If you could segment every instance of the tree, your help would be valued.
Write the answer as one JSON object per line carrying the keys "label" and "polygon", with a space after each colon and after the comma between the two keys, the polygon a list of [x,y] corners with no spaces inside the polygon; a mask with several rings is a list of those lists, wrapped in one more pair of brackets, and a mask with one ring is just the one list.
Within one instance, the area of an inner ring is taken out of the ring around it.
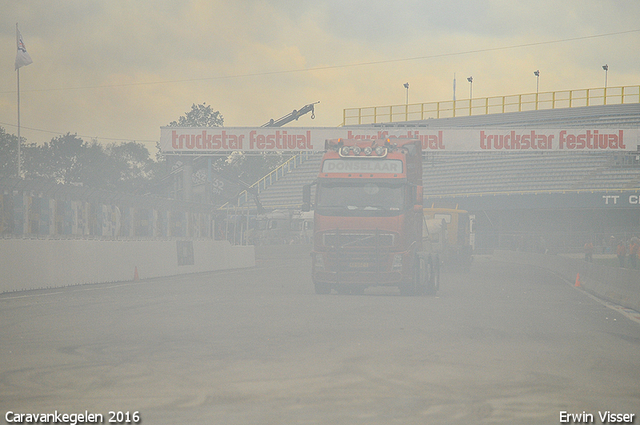
{"label": "tree", "polygon": [[[212,163],[213,170],[226,178],[233,180],[241,180],[250,184],[258,180],[282,163],[283,159],[283,155],[279,153],[274,154],[268,153],[264,153],[256,155],[248,155],[242,152],[234,152],[228,156],[224,156],[215,158]],[[176,121],[172,121],[168,126],[172,127],[222,127],[225,121],[219,111],[214,111],[210,105],[205,104],[192,104],[191,111],[187,112]]]}
{"label": "tree", "polygon": [[6,133],[4,128],[0,127],[0,177],[17,177],[18,172],[17,161],[17,154],[18,140],[17,136]]}
{"label": "tree", "polygon": [[[274,169],[290,156],[279,153],[262,153],[249,155],[240,151],[236,151],[229,154],[215,157],[211,162],[212,170],[221,177],[233,182],[240,181],[247,184],[253,184]],[[204,103],[198,105],[192,104],[191,110],[177,120],[170,123],[168,127],[223,127],[224,120],[220,112],[212,110],[211,106]],[[194,169],[205,166],[204,158],[194,159]]]}
{"label": "tree", "polygon": [[[80,184],[93,188],[132,193],[142,191],[146,193],[148,188],[161,177],[164,171],[164,164],[151,159],[149,152],[143,144],[132,142],[121,143],[104,146],[95,141],[87,142],[75,134],[68,133],[64,135],[52,138],[50,142],[39,145],[34,143],[28,144],[23,141],[21,157],[23,178],[30,180],[48,180],[60,184]],[[0,178],[17,177],[17,137],[6,133],[0,126]]]}
{"label": "tree", "polygon": [[187,112],[184,116],[179,117],[178,121],[173,121],[169,123],[169,127],[222,127],[224,123],[224,119],[219,111],[213,111],[210,105],[205,103],[197,105],[192,104],[191,111]]}
{"label": "tree", "polygon": [[252,184],[259,180],[270,172],[292,155],[284,155],[279,152],[272,152],[248,155],[239,152],[229,158],[231,159],[227,164],[226,174],[236,177],[242,181]]}
{"label": "tree", "polygon": [[104,177],[99,175],[108,171],[109,159],[101,145],[94,141],[90,143],[86,142],[75,134],[68,133],[54,138],[49,142],[44,144],[41,149],[41,156],[33,155],[33,163],[27,167],[27,176],[52,179],[61,184],[81,184],[93,187],[103,187]]}
{"label": "tree", "polygon": [[108,145],[105,151],[110,160],[112,165],[111,169],[113,173],[111,182],[115,189],[127,192],[134,192],[142,189],[155,178],[157,171],[148,151],[145,146],[139,143],[131,142]]}

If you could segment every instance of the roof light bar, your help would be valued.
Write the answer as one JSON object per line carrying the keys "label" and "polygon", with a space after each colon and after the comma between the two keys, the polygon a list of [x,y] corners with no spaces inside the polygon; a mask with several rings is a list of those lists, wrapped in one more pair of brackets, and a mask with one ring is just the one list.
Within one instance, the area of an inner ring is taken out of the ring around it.
{"label": "roof light bar", "polygon": [[342,146],[337,149],[338,153],[341,157],[346,157],[350,156],[359,157],[363,156],[372,157],[385,157],[389,151],[389,147],[379,146],[373,148],[368,146],[364,148],[357,146]]}

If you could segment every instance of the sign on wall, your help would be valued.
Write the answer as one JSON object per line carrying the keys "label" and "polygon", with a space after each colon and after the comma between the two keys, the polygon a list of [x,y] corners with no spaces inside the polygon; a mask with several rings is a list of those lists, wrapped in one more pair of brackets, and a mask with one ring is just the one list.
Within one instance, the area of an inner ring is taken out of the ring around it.
{"label": "sign on wall", "polygon": [[342,138],[355,139],[416,138],[421,140],[424,151],[468,152],[473,151],[515,152],[538,151],[635,151],[640,143],[640,129],[592,128],[577,129],[573,128],[543,129],[536,128],[498,129],[483,128],[463,129],[431,129],[423,127],[383,128],[378,127],[274,128],[263,127],[195,128],[161,127],[160,148],[165,153],[185,154],[190,153],[201,154],[232,151],[259,152],[283,152],[296,151],[319,152],[324,150],[325,140]]}
{"label": "sign on wall", "polygon": [[437,206],[453,206],[457,205],[461,208],[474,211],[491,210],[547,210],[547,214],[553,214],[549,211],[555,211],[571,209],[593,210],[600,209],[610,210],[615,209],[632,209],[640,212],[640,190],[636,189],[626,190],[599,190],[567,191],[504,193],[489,193],[465,196],[457,195],[450,196],[434,195],[425,197],[427,204],[433,203]]}

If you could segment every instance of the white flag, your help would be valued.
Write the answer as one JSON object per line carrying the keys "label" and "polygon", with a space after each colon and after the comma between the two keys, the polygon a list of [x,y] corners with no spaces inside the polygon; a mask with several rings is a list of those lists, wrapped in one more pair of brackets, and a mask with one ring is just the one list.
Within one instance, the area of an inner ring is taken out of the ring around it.
{"label": "white flag", "polygon": [[29,65],[33,62],[25,47],[25,46],[21,35],[16,25],[17,37],[17,53],[15,61],[15,69],[17,70],[23,66]]}

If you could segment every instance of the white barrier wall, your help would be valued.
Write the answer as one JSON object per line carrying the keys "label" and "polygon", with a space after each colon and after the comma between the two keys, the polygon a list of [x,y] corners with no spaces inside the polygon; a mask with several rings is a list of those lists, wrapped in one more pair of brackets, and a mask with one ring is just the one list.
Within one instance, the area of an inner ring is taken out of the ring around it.
{"label": "white barrier wall", "polygon": [[623,268],[610,267],[598,265],[581,260],[554,255],[550,255],[510,251],[494,250],[494,256],[495,260],[507,261],[512,263],[534,265],[553,271],[573,283],[579,275],[581,287],[587,291],[597,296],[628,308],[640,311],[640,271]]}
{"label": "white barrier wall", "polygon": [[136,269],[140,279],[255,266],[255,252],[253,246],[231,246],[228,241],[201,240],[140,240],[122,241],[74,240],[2,239],[0,243],[0,292],[56,287],[89,283],[97,283],[133,280]]}

